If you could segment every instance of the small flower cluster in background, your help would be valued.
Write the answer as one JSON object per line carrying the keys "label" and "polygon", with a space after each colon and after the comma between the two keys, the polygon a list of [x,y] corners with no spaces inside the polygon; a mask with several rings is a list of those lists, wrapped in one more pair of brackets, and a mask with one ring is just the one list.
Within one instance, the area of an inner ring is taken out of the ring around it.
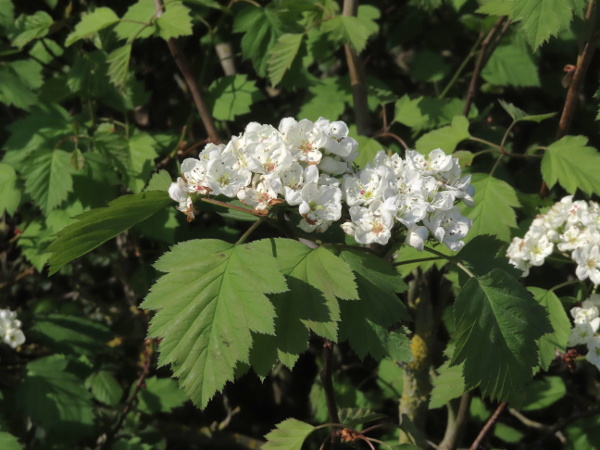
{"label": "small flower cluster in background", "polygon": [[523,276],[527,276],[531,266],[541,266],[545,260],[555,249],[566,254],[577,264],[576,274],[580,281],[589,278],[595,285],[600,284],[600,209],[598,204],[592,201],[573,201],[572,196],[566,196],[559,202],[552,206],[547,213],[537,216],[523,238],[515,237],[512,241],[507,251],[507,255],[511,264],[523,271]]}
{"label": "small flower cluster in background", "polygon": [[600,370],[600,336],[596,334],[600,327],[600,295],[596,294],[592,294],[589,298],[582,302],[581,307],[573,307],[570,312],[574,320],[574,326],[569,337],[568,346],[586,345],[588,350],[586,359]]}
{"label": "small flower cluster in background", "polygon": [[407,151],[405,161],[397,154],[390,156],[381,150],[372,163],[358,172],[352,163],[358,155],[357,142],[348,135],[348,126],[342,121],[331,122],[323,118],[313,121],[284,118],[277,129],[270,125],[250,123],[241,135],[233,137],[227,145],[208,144],[197,158],[184,159],[181,168],[181,176],[171,186],[168,192],[191,221],[195,217],[194,201],[198,196],[219,195],[238,199],[259,213],[266,212],[269,207],[284,202],[291,206],[297,206],[301,219],[299,226],[305,232],[324,231],[334,222],[342,218],[344,201],[349,208],[350,220],[342,224],[342,229],[363,244],[375,243],[386,244],[391,237],[393,227],[398,223],[406,227],[407,243],[421,251],[430,234],[453,250],[459,250],[472,222],[461,215],[455,204],[462,199],[467,205],[472,205],[473,188],[470,182],[470,176],[462,177],[458,160],[438,149],[425,156],[413,151]]}
{"label": "small flower cluster in background", "polygon": [[21,322],[16,317],[16,313],[7,309],[0,309],[0,336],[4,342],[14,349],[25,342],[25,337],[21,329]]}

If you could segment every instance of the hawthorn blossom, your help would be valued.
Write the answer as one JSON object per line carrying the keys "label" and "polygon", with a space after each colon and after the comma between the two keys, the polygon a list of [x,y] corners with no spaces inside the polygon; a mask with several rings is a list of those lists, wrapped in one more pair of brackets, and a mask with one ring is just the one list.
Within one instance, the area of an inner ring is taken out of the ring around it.
{"label": "hawthorn blossom", "polygon": [[21,329],[21,322],[16,317],[16,312],[6,309],[0,309],[0,335],[5,343],[14,349],[25,342],[25,336]]}

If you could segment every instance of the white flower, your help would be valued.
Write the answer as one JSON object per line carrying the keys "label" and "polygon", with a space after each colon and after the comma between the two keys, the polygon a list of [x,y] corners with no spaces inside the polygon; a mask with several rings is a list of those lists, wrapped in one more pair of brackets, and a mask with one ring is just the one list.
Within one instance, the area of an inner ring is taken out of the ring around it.
{"label": "white flower", "polygon": [[232,155],[226,155],[210,162],[206,171],[206,179],[208,187],[212,190],[214,195],[221,194],[231,198],[236,197],[238,192],[249,184],[252,178],[252,174],[249,170],[243,169],[234,170],[234,166],[237,159]]}
{"label": "white flower", "polygon": [[581,280],[588,278],[595,284],[600,284],[600,246],[596,244],[594,245],[585,245],[574,250],[572,256],[573,259],[578,265],[576,269],[576,275]]}
{"label": "white flower", "polygon": [[302,198],[302,202],[299,207],[299,212],[304,218],[307,224],[315,227],[326,221],[335,221],[340,219],[342,206],[341,201],[342,194],[339,187],[334,185],[324,185],[320,186],[315,183],[309,183],[303,187],[301,194]]}
{"label": "white flower", "polygon": [[367,208],[359,206],[354,206],[350,208],[350,213],[352,221],[355,225],[354,230],[354,236],[357,242],[363,244],[367,244],[376,243],[384,245],[388,242],[391,236],[391,230],[394,224],[393,217],[389,210],[386,209],[384,204],[380,202],[374,202]]}
{"label": "white flower", "polygon": [[571,347],[579,345],[587,344],[594,336],[595,331],[590,323],[583,323],[575,324],[570,334],[568,341],[568,346]]}
{"label": "white flower", "polygon": [[5,343],[14,349],[15,348],[21,345],[25,342],[25,336],[21,329],[21,322],[17,319],[16,312],[2,308],[0,311],[0,335]]}
{"label": "white flower", "polygon": [[425,243],[429,236],[429,232],[425,226],[416,226],[409,230],[407,234],[405,242],[410,246],[418,250],[419,251],[423,251]]}
{"label": "white flower", "polygon": [[459,209],[455,207],[447,211],[439,210],[423,220],[424,224],[432,233],[437,240],[445,245],[453,251],[458,251],[464,246],[464,242],[462,241],[468,232],[471,226],[471,220],[461,215]]}
{"label": "white flower", "polygon": [[595,336],[587,341],[588,352],[586,358],[590,363],[594,365],[600,370],[600,336]]}

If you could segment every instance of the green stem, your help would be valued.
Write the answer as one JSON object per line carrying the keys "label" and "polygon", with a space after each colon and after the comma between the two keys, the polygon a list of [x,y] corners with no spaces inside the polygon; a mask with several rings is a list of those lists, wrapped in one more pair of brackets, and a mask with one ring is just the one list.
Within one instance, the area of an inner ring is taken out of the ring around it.
{"label": "green stem", "polygon": [[238,240],[235,245],[238,245],[243,244],[252,233],[253,232],[268,218],[265,215],[258,220],[254,222]]}
{"label": "green stem", "polygon": [[480,44],[483,39],[483,36],[480,36],[471,49],[469,53],[455,72],[452,78],[444,88],[438,97],[441,99],[443,99],[456,82],[466,67],[469,62],[476,54],[476,49]]}
{"label": "green stem", "polygon": [[497,149],[499,150],[501,147],[498,145],[486,140],[472,136],[466,139],[471,141],[478,142]]}
{"label": "green stem", "polygon": [[574,280],[569,280],[562,283],[560,283],[549,289],[549,291],[553,292],[557,290],[570,285],[579,283],[581,281],[577,279],[572,279]]}
{"label": "green stem", "polygon": [[255,211],[250,209],[241,207],[217,200],[212,198],[207,197],[203,197],[199,199],[206,203],[212,204],[244,213],[254,216],[259,215]]}

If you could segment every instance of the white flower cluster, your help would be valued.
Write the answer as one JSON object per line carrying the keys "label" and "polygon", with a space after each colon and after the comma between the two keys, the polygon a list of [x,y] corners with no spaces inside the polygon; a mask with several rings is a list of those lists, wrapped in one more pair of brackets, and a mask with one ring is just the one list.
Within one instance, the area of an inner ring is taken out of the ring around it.
{"label": "white flower cluster", "polygon": [[524,272],[523,277],[528,275],[530,267],[542,265],[547,257],[556,249],[569,255],[571,259],[577,263],[576,274],[580,280],[590,279],[595,285],[600,284],[600,207],[596,202],[574,201],[572,196],[566,196],[546,213],[536,217],[523,238],[515,237],[512,241],[507,251],[510,263]]}
{"label": "white flower cluster", "polygon": [[16,317],[16,312],[5,309],[0,309],[0,335],[3,341],[14,349],[25,342],[25,337],[21,329],[21,322]]}
{"label": "white flower cluster", "polygon": [[343,182],[344,198],[349,208],[351,221],[344,223],[342,227],[346,233],[352,234],[359,243],[387,243],[391,236],[391,230],[397,221],[408,229],[406,242],[417,250],[422,250],[430,232],[434,238],[454,251],[458,251],[464,244],[463,240],[472,225],[470,219],[463,217],[455,205],[457,199],[461,199],[469,206],[473,205],[472,196],[474,192],[469,176],[461,177],[461,169],[456,158],[446,154],[440,149],[434,149],[427,157],[415,151],[406,151],[405,161],[396,154],[389,156],[383,151],[378,152],[372,163],[356,173],[344,175]]}
{"label": "white flower cluster", "polygon": [[582,302],[582,306],[572,308],[570,312],[574,320],[574,326],[570,334],[567,346],[586,345],[588,349],[586,359],[600,369],[600,336],[596,335],[600,327],[600,295],[596,294],[592,294],[589,298]]}
{"label": "white flower cluster", "polygon": [[358,154],[356,141],[348,136],[348,126],[342,121],[331,122],[323,118],[313,121],[284,118],[278,128],[253,122],[248,125],[243,133],[235,137],[226,145],[208,144],[197,158],[184,159],[181,168],[182,176],[170,186],[169,193],[190,220],[194,219],[194,201],[198,196],[219,195],[238,199],[259,213],[266,212],[269,207],[284,202],[297,208],[302,218],[298,226],[306,232],[325,231],[333,222],[341,219],[343,201],[349,206],[350,220],[342,225],[343,231],[354,236],[358,243],[387,243],[396,222],[403,224],[408,230],[407,243],[421,251],[430,234],[453,250],[459,250],[472,222],[460,214],[454,202],[461,199],[472,206],[470,176],[462,177],[458,161],[437,148],[426,157],[414,151],[407,151],[405,161],[397,155],[389,156],[383,151],[379,151],[372,164],[357,172],[352,163]]}

